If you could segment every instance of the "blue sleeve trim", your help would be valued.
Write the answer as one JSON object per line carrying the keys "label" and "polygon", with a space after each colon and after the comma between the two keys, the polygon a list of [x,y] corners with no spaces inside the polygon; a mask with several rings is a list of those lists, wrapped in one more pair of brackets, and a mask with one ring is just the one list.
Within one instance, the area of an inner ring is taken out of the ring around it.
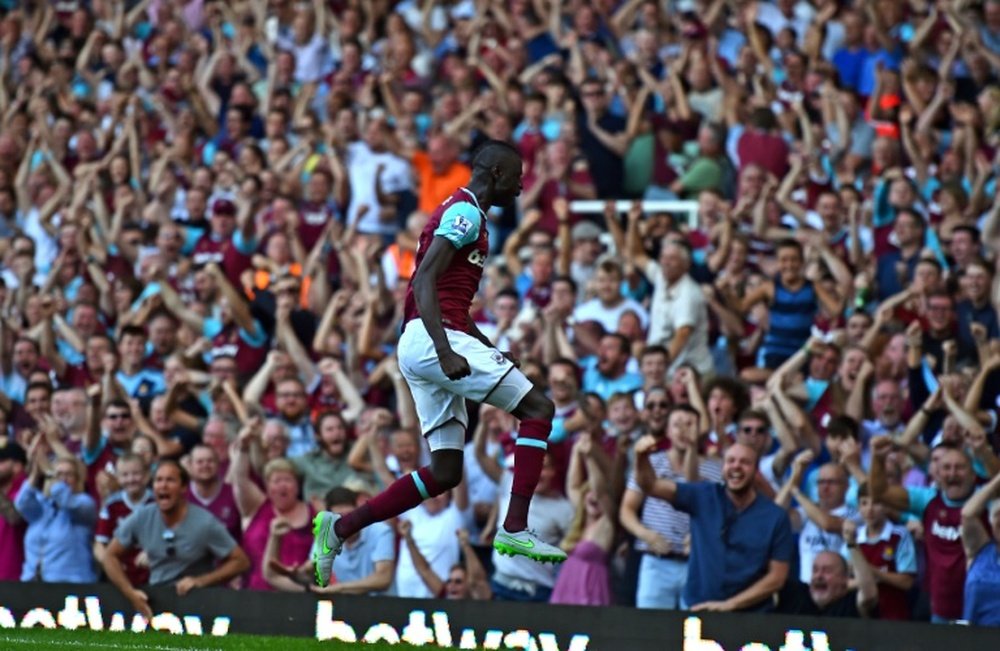
{"label": "blue sleeve trim", "polygon": [[183,227],[185,240],[181,252],[185,255],[190,255],[193,251],[197,243],[204,234],[205,232],[203,229],[190,227]]}
{"label": "blue sleeve trim", "polygon": [[253,332],[240,328],[239,331],[240,338],[250,346],[257,348],[263,347],[267,341],[266,333],[260,323],[255,318],[254,323],[254,330]]}
{"label": "blue sleeve trim", "polygon": [[203,319],[203,334],[206,338],[211,339],[219,335],[223,331],[223,326],[220,320],[214,316],[210,316]]}
{"label": "blue sleeve trim", "polygon": [[243,236],[241,231],[237,230],[233,236],[233,245],[239,253],[248,256],[252,255],[256,250],[258,246],[258,243],[255,237],[252,237],[248,240],[244,240]]}
{"label": "blue sleeve trim", "polygon": [[97,461],[107,444],[107,439],[102,434],[102,436],[97,446],[92,450],[90,450],[85,447],[81,450],[81,455],[82,459],[86,465],[91,465]]}

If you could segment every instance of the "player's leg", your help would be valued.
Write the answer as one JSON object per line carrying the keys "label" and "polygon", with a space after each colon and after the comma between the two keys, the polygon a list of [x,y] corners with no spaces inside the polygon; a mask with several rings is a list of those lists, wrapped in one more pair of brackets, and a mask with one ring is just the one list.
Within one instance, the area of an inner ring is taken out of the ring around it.
{"label": "player's leg", "polygon": [[416,337],[417,331],[408,329],[400,340],[400,369],[410,387],[421,428],[427,435],[432,455],[431,465],[423,467],[396,480],[382,492],[357,509],[342,516],[326,511],[319,513],[314,520],[314,543],[312,551],[317,583],[321,586],[326,585],[332,572],[333,562],[344,541],[372,523],[390,519],[455,486],[461,481],[466,424],[468,420],[464,399],[427,380],[428,369],[438,368],[436,359],[423,340]]}
{"label": "player's leg", "polygon": [[[372,523],[388,520],[417,506],[425,500],[443,493],[459,484],[463,475],[465,426],[456,420],[452,420],[428,435],[431,452],[431,463],[397,479],[382,492],[355,510],[342,516],[335,524],[334,531],[338,538],[345,540]],[[442,440],[447,447],[441,445]]]}
{"label": "player's leg", "polygon": [[369,501],[348,513],[341,515],[326,511],[320,512],[314,519],[314,543],[312,552],[317,584],[322,587],[328,584],[332,572],[333,562],[344,542],[369,525],[393,518],[417,506],[425,500],[443,493],[459,484],[463,476],[465,426],[453,419],[428,436],[431,446],[431,464],[402,476]]}
{"label": "player's leg", "polygon": [[528,510],[542,470],[554,413],[554,405],[544,393],[536,387],[517,368],[511,368],[485,397],[484,401],[510,412],[520,420],[515,446],[512,487],[507,514],[494,539],[494,548],[502,555],[522,555],[541,562],[561,562],[567,557],[564,551],[538,538],[528,527]]}
{"label": "player's leg", "polygon": [[509,532],[517,532],[526,529],[529,506],[540,476],[547,448],[547,440],[551,431],[554,414],[554,404],[539,388],[533,387],[511,413],[519,420],[518,435],[515,442],[513,483],[511,492],[510,503],[503,526]]}

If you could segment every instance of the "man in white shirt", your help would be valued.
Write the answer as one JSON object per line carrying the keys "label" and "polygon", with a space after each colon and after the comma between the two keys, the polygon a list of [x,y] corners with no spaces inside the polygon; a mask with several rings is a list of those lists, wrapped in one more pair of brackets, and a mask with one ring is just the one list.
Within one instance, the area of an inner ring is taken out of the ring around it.
{"label": "man in white shirt", "polygon": [[649,317],[645,308],[633,299],[622,296],[621,287],[623,272],[619,263],[608,258],[599,264],[594,279],[595,297],[579,305],[574,311],[573,317],[577,322],[594,321],[600,324],[605,332],[617,332],[621,316],[628,311],[634,312],[638,318],[642,329],[648,327]]}
{"label": "man in white shirt", "polygon": [[690,249],[682,242],[666,238],[661,249],[659,264],[643,254],[641,261],[643,271],[654,287],[650,311],[651,315],[647,343],[666,345],[670,354],[672,374],[682,364],[690,364],[704,377],[712,372],[714,367],[708,344],[708,319],[707,304],[701,288],[688,274],[691,263]]}
{"label": "man in white shirt", "polygon": [[[844,519],[858,523],[861,519],[857,509],[847,504],[848,474],[842,466],[836,463],[827,463],[819,468],[818,477],[819,503],[815,503],[798,489],[799,473],[793,470],[791,495],[799,504],[798,509],[790,511],[793,528],[800,524],[799,542],[800,580],[807,585],[811,580],[814,559],[823,551],[840,552],[845,543],[842,534]],[[797,465],[804,466],[808,461],[799,460]]]}
{"label": "man in white shirt", "polygon": [[348,170],[352,196],[348,211],[348,225],[356,224],[360,234],[394,235],[399,229],[396,201],[400,200],[398,194],[412,190],[412,176],[410,165],[403,159],[387,149],[386,141],[388,126],[383,117],[369,119],[363,141],[351,143],[347,148],[345,164]]}
{"label": "man in white shirt", "polygon": [[[456,531],[464,526],[463,515],[457,505],[451,501],[450,491],[424,501],[415,508],[401,515],[399,519],[405,519],[411,523],[411,536],[420,552],[437,575],[444,581],[452,567],[459,562],[460,552]],[[434,598],[438,595],[432,595],[415,567],[413,559],[407,546],[400,547],[399,558],[395,576],[395,595],[399,597],[420,598]]]}

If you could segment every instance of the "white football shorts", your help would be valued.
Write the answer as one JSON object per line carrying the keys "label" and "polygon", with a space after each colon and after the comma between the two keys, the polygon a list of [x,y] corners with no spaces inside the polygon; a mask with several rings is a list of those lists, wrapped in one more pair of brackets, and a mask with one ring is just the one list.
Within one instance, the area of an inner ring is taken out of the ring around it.
{"label": "white football shorts", "polygon": [[470,334],[446,328],[445,332],[453,350],[469,362],[471,374],[458,380],[451,380],[444,375],[433,343],[421,319],[417,318],[407,323],[398,343],[398,361],[400,370],[411,391],[422,432],[428,439],[430,449],[463,449],[469,420],[465,401],[485,402],[511,413],[532,388],[530,380],[496,349],[487,346]]}

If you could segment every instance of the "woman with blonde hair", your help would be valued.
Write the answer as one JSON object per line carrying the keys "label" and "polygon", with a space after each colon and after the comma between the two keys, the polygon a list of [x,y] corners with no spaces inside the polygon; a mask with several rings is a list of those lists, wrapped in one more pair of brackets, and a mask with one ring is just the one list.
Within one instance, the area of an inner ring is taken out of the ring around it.
{"label": "woman with blonde hair", "polygon": [[94,565],[91,546],[98,514],[97,506],[94,500],[84,489],[86,469],[81,459],[68,455],[59,455],[51,465],[48,459],[48,447],[40,433],[29,448],[29,475],[14,501],[15,508],[28,525],[25,537],[25,558],[20,581],[87,583],[96,581],[97,573]]}
{"label": "woman with blonde hair", "polygon": [[[265,577],[263,565],[267,558],[277,557],[282,564],[298,568],[308,557],[313,539],[310,525],[315,512],[307,503],[300,499],[301,483],[299,472],[292,462],[284,458],[271,459],[263,467],[264,491],[252,480],[249,453],[250,442],[261,437],[262,423],[254,418],[241,432],[233,447],[232,457],[235,499],[243,521],[243,547],[251,562],[251,569],[245,586],[252,590],[289,589],[285,586],[270,582]],[[268,554],[268,545],[276,545],[277,549]]]}
{"label": "woman with blonde hair", "polygon": [[611,604],[611,595],[608,562],[615,535],[615,508],[605,474],[599,459],[603,454],[589,432],[583,432],[577,440],[572,451],[567,482],[567,493],[575,508],[575,517],[560,547],[569,554],[560,571],[549,602],[557,604],[602,606]]}

